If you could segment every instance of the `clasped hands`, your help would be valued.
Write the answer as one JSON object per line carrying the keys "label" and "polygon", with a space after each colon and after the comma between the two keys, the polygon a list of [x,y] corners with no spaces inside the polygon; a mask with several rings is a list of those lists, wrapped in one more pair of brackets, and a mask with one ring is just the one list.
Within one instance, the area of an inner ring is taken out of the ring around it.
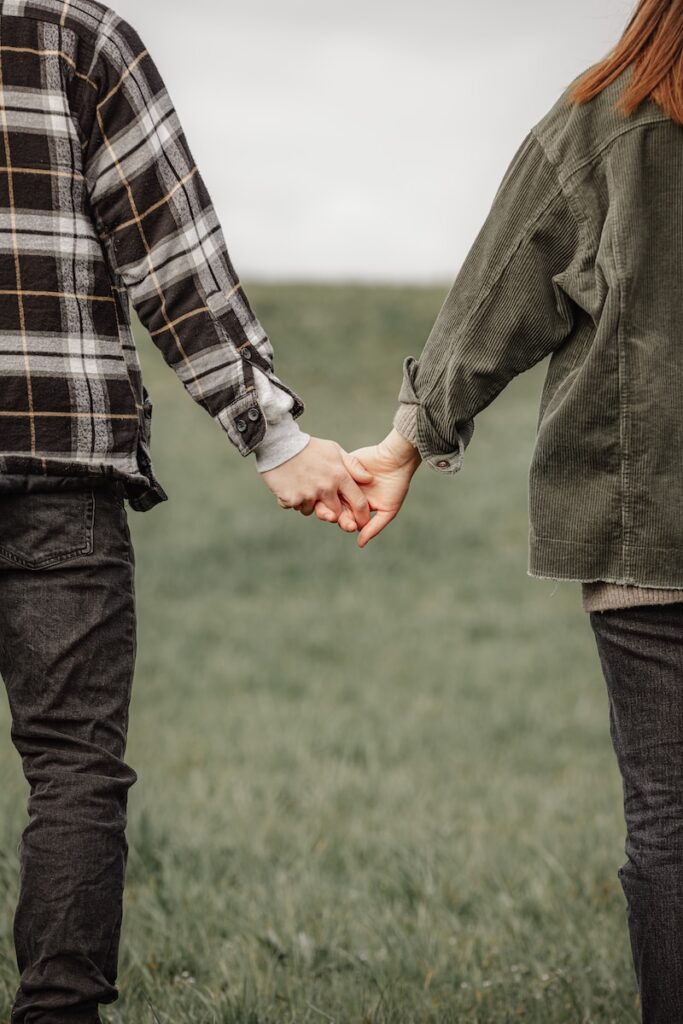
{"label": "clasped hands", "polygon": [[422,460],[416,448],[397,431],[393,430],[380,444],[348,453],[335,442],[313,438],[301,453],[275,469],[262,474],[264,481],[276,497],[281,508],[296,510],[306,516],[316,515],[321,522],[335,524],[348,533],[359,533],[358,544],[362,549],[396,518],[404,502],[413,476]]}

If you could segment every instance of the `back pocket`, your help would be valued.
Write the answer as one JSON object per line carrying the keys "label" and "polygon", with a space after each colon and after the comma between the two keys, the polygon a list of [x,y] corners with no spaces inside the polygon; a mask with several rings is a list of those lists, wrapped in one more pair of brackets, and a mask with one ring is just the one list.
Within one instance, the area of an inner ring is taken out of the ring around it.
{"label": "back pocket", "polygon": [[31,570],[48,569],[93,551],[94,495],[92,490],[48,493],[27,493],[0,497],[0,560]]}

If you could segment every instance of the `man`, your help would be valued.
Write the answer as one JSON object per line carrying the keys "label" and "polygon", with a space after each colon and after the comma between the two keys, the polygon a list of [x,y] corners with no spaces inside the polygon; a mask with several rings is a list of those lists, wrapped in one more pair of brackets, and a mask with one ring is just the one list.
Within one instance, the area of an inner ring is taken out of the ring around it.
{"label": "man", "polygon": [[310,514],[319,501],[353,531],[370,522],[369,506],[357,483],[370,483],[370,475],[335,443],[311,438],[294,422],[304,409],[299,398],[274,375],[270,342],[253,314],[228,256],[220,225],[155,65],[135,32],[112,12],[92,0],[0,0],[0,655],[12,716],[12,733],[30,788],[30,820],[21,840],[21,885],[14,930],[20,983],[12,1013],[12,1024],[97,1024],[99,1004],[114,1001],[127,844],[125,837],[127,794],[137,775],[124,761],[135,646],[134,563],[123,502],[143,511],[166,499],[149,459],[151,405],[142,381],[130,327],[128,299],[189,394],[212,416],[242,456],[252,453],[281,506]]}

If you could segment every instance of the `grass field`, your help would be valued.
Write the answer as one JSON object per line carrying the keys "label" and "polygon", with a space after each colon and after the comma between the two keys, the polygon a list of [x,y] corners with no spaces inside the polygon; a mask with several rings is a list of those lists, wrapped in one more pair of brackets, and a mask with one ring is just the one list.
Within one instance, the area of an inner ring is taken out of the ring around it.
{"label": "grass field", "polygon": [[[241,460],[203,411],[194,406],[147,338],[140,339],[146,375],[155,406],[153,446],[157,471],[172,500],[148,514],[130,514],[137,554],[140,638],[127,759],[140,776],[130,795],[128,876],[117,1004],[102,1011],[107,1024],[511,1024],[626,1024],[639,1019],[617,866],[624,860],[620,780],[609,741],[606,694],[577,584],[530,579],[527,568],[527,477],[544,366],[516,380],[479,419],[463,471],[450,479],[422,469],[401,518],[363,553],[339,531],[278,509],[248,460]],[[404,355],[417,354],[444,295],[439,290],[258,286],[249,292],[276,345],[279,372],[307,398],[306,429],[353,447],[379,439],[391,423]],[[2,1020],[6,1019],[16,983],[11,924],[26,793],[3,702],[0,807]]]}

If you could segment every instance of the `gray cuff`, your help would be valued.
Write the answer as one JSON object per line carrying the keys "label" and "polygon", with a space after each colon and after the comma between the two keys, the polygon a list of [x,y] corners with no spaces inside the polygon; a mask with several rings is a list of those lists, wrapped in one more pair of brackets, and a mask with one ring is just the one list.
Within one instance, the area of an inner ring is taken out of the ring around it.
{"label": "gray cuff", "polygon": [[394,417],[393,424],[394,428],[409,442],[417,448],[418,447],[417,432],[417,406],[413,404],[401,404],[398,409]]}
{"label": "gray cuff", "polygon": [[258,472],[264,473],[276,468],[298,455],[308,444],[311,439],[310,435],[301,430],[290,414],[268,425],[264,439],[255,450],[255,455]]}

